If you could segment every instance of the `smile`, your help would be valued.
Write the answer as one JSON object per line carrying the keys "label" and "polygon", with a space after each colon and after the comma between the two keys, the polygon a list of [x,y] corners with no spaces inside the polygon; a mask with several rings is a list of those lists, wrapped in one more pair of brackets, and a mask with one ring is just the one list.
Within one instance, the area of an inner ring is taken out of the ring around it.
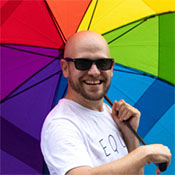
{"label": "smile", "polygon": [[102,83],[102,81],[100,80],[93,81],[91,80],[87,80],[83,82],[88,85],[98,85]]}

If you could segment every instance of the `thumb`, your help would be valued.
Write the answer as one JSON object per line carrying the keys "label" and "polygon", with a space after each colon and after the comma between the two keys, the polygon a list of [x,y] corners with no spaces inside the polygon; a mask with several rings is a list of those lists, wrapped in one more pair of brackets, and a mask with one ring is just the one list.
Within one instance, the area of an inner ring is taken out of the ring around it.
{"label": "thumb", "polygon": [[116,115],[118,115],[119,107],[119,102],[116,101],[118,100],[115,100],[112,107],[113,113],[114,111]]}

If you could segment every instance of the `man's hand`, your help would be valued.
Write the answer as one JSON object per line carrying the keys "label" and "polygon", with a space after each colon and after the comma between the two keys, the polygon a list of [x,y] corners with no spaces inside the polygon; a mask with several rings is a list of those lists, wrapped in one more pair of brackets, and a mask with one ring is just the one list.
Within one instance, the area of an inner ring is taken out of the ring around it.
{"label": "man's hand", "polygon": [[123,122],[124,120],[128,120],[133,129],[137,130],[139,124],[140,118],[140,112],[135,108],[124,101],[125,100],[120,100],[119,102],[115,101],[112,107],[112,116],[114,120],[124,135],[125,131],[128,131],[128,128],[126,126]]}
{"label": "man's hand", "polygon": [[129,152],[133,150],[140,145],[137,139],[126,125],[123,121],[126,120],[128,120],[129,123],[136,132],[139,125],[140,117],[140,112],[135,108],[127,103],[123,100],[118,101],[120,102],[115,101],[113,104],[112,109],[112,115],[113,119],[117,125],[122,134],[126,144]]}
{"label": "man's hand", "polygon": [[[156,164],[161,163],[165,163],[166,161],[168,167],[170,165],[171,157],[171,153],[168,147],[161,144],[154,144],[150,145],[142,146],[145,148],[145,152],[149,153],[148,154],[147,159],[148,159],[147,164],[150,164],[152,162]],[[160,168],[157,168],[156,173],[158,175],[162,172],[158,169]]]}

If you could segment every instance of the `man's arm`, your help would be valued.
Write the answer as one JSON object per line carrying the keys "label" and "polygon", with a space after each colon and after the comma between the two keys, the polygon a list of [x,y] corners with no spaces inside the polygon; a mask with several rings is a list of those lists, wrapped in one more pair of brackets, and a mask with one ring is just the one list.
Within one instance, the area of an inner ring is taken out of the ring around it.
{"label": "man's arm", "polygon": [[123,120],[128,120],[129,118],[129,122],[133,129],[137,130],[139,124],[140,116],[140,112],[135,108],[126,103],[124,100],[120,100],[119,102],[115,101],[112,108],[112,116],[114,120],[121,132],[128,149],[129,153],[129,154],[120,159],[94,168],[88,167],[81,167],[75,168],[71,170],[66,174],[69,175],[117,175],[124,174],[128,175],[130,174],[139,175],[144,174],[144,168],[145,164],[148,164],[152,162],[156,163],[167,162],[169,163],[171,158],[171,154],[169,149],[165,146],[158,144],[142,146],[139,145],[139,141],[137,139],[133,134],[123,122]]}
{"label": "man's arm", "polygon": [[151,145],[141,146],[131,152],[127,155],[120,159],[94,168],[88,167],[81,167],[75,168],[71,170],[66,174],[69,175],[118,175],[122,174],[123,175],[127,175],[131,174],[138,175],[142,174],[144,172],[142,170],[145,164],[149,164],[151,162],[157,163],[166,162],[170,162],[171,156],[169,149],[165,146],[157,144],[153,145]]}

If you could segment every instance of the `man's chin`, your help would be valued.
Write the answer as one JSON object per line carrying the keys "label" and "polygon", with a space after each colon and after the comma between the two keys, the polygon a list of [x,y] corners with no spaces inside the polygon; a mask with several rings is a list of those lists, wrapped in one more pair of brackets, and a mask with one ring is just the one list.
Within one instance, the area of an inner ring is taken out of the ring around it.
{"label": "man's chin", "polygon": [[98,101],[102,99],[105,95],[103,92],[103,94],[91,93],[92,94],[88,93],[90,94],[86,93],[82,93],[81,95],[86,99],[92,101]]}

